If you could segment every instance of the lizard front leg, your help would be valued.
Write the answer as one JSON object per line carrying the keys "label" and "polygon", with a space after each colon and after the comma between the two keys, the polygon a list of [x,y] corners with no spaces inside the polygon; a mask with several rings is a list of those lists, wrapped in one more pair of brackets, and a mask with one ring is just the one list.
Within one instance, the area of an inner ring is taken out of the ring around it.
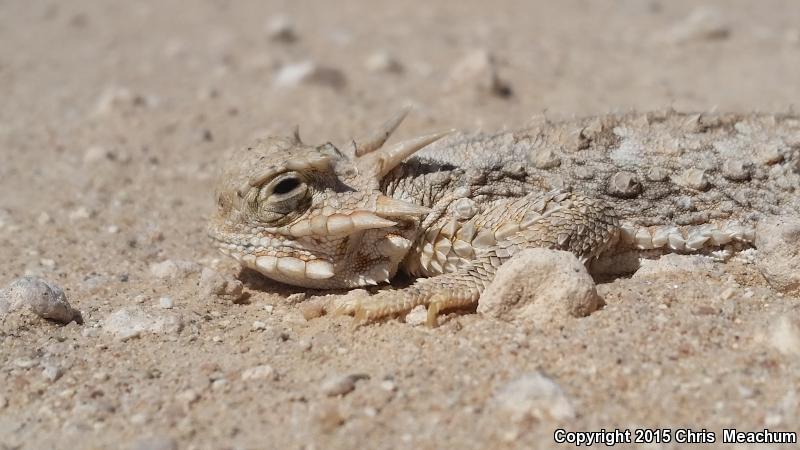
{"label": "lizard front leg", "polygon": [[[555,191],[540,195],[529,195],[498,206],[502,211],[496,208],[485,213],[490,216],[505,217],[502,221],[487,221],[489,230],[508,229],[509,220],[517,220],[518,231],[505,235],[488,247],[475,250],[474,257],[464,265],[450,272],[419,280],[409,287],[401,290],[383,291],[371,297],[340,306],[338,312],[354,314],[359,322],[371,321],[393,315],[406,313],[418,305],[425,305],[428,309],[428,325],[435,325],[438,313],[443,310],[474,305],[501,265],[522,249],[540,247],[570,251],[584,261],[594,258],[616,243],[620,234],[618,220],[613,210],[601,201],[573,193]],[[521,208],[509,216],[509,207]],[[480,240],[476,236],[471,242],[475,243]]]}

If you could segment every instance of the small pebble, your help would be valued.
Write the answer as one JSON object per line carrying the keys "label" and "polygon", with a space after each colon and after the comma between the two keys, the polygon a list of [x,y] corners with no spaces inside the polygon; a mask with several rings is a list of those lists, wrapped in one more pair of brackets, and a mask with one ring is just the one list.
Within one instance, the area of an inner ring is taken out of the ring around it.
{"label": "small pebble", "polygon": [[300,293],[295,293],[290,295],[286,297],[285,302],[290,305],[295,304],[302,302],[306,299],[306,294],[303,292],[298,292]]}
{"label": "small pebble", "polygon": [[44,366],[42,373],[45,378],[52,382],[57,381],[63,375],[63,371],[60,367],[56,365],[51,365],[49,364]]}
{"label": "small pebble", "polygon": [[26,369],[28,369],[34,367],[38,365],[38,361],[33,359],[25,358],[20,358],[15,360],[14,361],[14,365],[19,368]]}
{"label": "small pebble", "polygon": [[337,89],[343,88],[347,82],[344,73],[338,69],[331,67],[319,65],[312,61],[304,61],[297,63],[287,65],[278,70],[273,80],[273,84],[278,87],[287,87],[296,86],[302,84],[311,84],[325,86]]}
{"label": "small pebble", "polygon": [[324,309],[324,305],[319,303],[303,303],[299,307],[303,317],[306,321],[321,317],[325,313]]}
{"label": "small pebble", "polygon": [[405,317],[405,322],[410,325],[417,326],[425,324],[427,320],[427,310],[423,305],[419,305],[412,309]]}
{"label": "small pebble", "polygon": [[170,260],[168,259],[158,263],[151,264],[150,268],[150,272],[154,277],[162,279],[173,279],[181,277],[185,277],[200,270],[200,266],[192,261]]}
{"label": "small pebble", "polygon": [[269,38],[275,42],[290,43],[295,42],[298,38],[293,21],[288,16],[282,15],[277,15],[269,20],[266,26],[266,31]]}
{"label": "small pebble", "polygon": [[772,288],[781,293],[800,294],[800,254],[797,243],[800,242],[800,219],[789,216],[772,216],[758,222],[755,237],[755,246],[758,250],[757,266]]}
{"label": "small pebble", "polygon": [[188,405],[192,404],[196,402],[200,399],[200,395],[195,391],[191,389],[188,389],[178,394],[176,397],[180,402]]}
{"label": "small pebble", "polygon": [[23,307],[27,307],[37,316],[63,324],[67,324],[73,320],[79,323],[83,322],[81,313],[71,307],[66,298],[64,291],[58,286],[41,279],[33,277],[23,277],[14,281],[6,288],[0,291],[0,316],[17,310]]}
{"label": "small pebble", "polygon": [[303,351],[307,351],[311,350],[312,346],[312,345],[311,341],[303,339],[297,342],[298,348]]}
{"label": "small pebble", "polygon": [[91,146],[86,150],[84,154],[83,159],[84,164],[90,165],[106,160],[112,159],[109,151],[105,147],[94,145],[96,146]]}
{"label": "small pebble", "polygon": [[109,380],[110,376],[107,372],[103,371],[96,371],[92,376],[93,379],[100,382]]}
{"label": "small pebble", "polygon": [[265,330],[267,329],[267,325],[265,322],[261,321],[254,321],[252,325],[251,329],[255,331],[260,331]]}
{"label": "small pebble", "polygon": [[769,343],[782,354],[790,356],[800,356],[800,327],[788,316],[780,316],[769,328]]}
{"label": "small pebble", "polygon": [[156,98],[148,98],[140,94],[136,94],[127,88],[116,86],[110,86],[103,91],[96,101],[93,113],[96,115],[105,115],[140,107],[156,106],[158,102]]}
{"label": "small pebble", "polygon": [[172,309],[174,306],[174,302],[172,298],[170,297],[161,297],[159,300],[159,306],[163,309]]}
{"label": "small pebble", "polygon": [[6,226],[11,224],[11,214],[8,210],[1,208],[0,209],[0,229],[4,228]]}
{"label": "small pebble", "polygon": [[477,91],[487,93],[499,97],[506,98],[512,96],[512,90],[510,86],[499,77],[495,57],[488,50],[479,49],[467,55],[453,66],[446,84],[446,88],[450,91],[457,92],[465,87],[469,87]]}
{"label": "small pebble", "polygon": [[663,41],[673,44],[682,44],[691,42],[723,40],[729,37],[731,33],[731,26],[718,9],[700,7],[691,12],[684,20],[674,25],[662,38]]}
{"label": "small pebble", "polygon": [[326,379],[320,384],[320,389],[322,393],[328,396],[342,396],[351,392],[355,389],[357,381],[364,379],[369,379],[369,376],[365,374],[349,374],[351,375],[337,376],[332,376]]}
{"label": "small pebble", "polygon": [[183,322],[181,317],[173,313],[163,312],[158,313],[158,314],[144,310],[141,306],[136,305],[123,308],[112,313],[103,320],[103,330],[114,335],[121,340],[126,340],[137,337],[146,332],[160,334],[177,334],[183,329]]}
{"label": "small pebble", "polygon": [[53,218],[46,212],[41,212],[37,218],[37,222],[40,226],[44,226],[50,224],[54,222]]}
{"label": "small pebble", "polygon": [[201,270],[199,285],[201,293],[206,297],[215,296],[222,298],[230,299],[232,302],[236,303],[242,299],[244,294],[242,282],[229,275],[224,275],[210,268],[206,267]]}
{"label": "small pebble", "polygon": [[77,208],[69,213],[68,217],[70,221],[77,221],[89,219],[93,216],[93,212],[86,207],[81,206]]}
{"label": "small pebble", "polygon": [[267,365],[260,365],[244,370],[241,375],[241,379],[245,381],[250,380],[273,380],[277,379],[277,374],[271,366]]}
{"label": "small pebble", "polygon": [[530,373],[511,381],[501,388],[493,397],[493,403],[498,410],[509,418],[511,422],[519,422],[527,420],[571,420],[575,418],[576,413],[569,399],[558,384],[549,378],[539,373]]}
{"label": "small pebble", "polygon": [[389,53],[385,51],[378,51],[368,57],[365,62],[365,68],[372,72],[378,72],[398,74],[404,72],[404,68],[401,63],[397,60]]}

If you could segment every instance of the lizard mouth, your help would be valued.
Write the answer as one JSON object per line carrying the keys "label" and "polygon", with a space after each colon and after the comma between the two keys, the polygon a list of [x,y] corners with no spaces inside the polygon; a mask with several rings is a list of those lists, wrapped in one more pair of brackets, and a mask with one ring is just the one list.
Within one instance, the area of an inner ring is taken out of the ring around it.
{"label": "lizard mouth", "polygon": [[293,284],[298,284],[305,280],[325,280],[335,276],[334,265],[328,259],[304,249],[291,246],[292,241],[288,240],[263,237],[256,240],[243,238],[220,232],[214,228],[210,228],[208,234],[221,253],[231,257],[244,266],[276,280]]}
{"label": "lizard mouth", "polygon": [[280,281],[291,282],[297,282],[303,279],[316,280],[322,280],[332,278],[335,274],[333,264],[327,260],[317,259],[310,259],[306,260],[292,256],[258,255],[243,253],[239,253],[223,247],[219,247],[220,251],[240,262],[243,266],[257,271],[269,277]]}

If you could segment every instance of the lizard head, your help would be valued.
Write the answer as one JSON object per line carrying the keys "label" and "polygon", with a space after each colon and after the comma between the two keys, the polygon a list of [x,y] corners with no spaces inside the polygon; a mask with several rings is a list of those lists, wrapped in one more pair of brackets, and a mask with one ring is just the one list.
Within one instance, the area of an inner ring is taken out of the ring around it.
{"label": "lizard head", "polygon": [[316,288],[345,288],[377,284],[389,280],[410,248],[419,218],[429,212],[427,208],[383,195],[379,189],[381,179],[408,156],[448,133],[441,133],[421,137],[383,148],[384,143],[406,115],[404,110],[359,144],[353,143],[351,155],[346,155],[330,143],[315,146],[304,144],[296,130],[293,137],[271,137],[259,140],[254,145],[238,149],[225,162],[215,193],[217,208],[208,227],[209,235],[219,249],[248,268],[253,269],[274,280],[298,286]]}

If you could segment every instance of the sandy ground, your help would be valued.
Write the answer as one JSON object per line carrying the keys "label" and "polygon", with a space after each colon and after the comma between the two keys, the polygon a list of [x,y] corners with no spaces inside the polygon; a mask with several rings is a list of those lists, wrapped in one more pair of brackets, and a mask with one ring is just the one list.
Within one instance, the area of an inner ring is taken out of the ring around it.
{"label": "sandy ground", "polygon": [[[0,449],[69,448],[550,448],[554,429],[585,430],[646,427],[684,427],[715,431],[719,443],[722,428],[798,430],[800,358],[786,342],[800,313],[797,298],[775,294],[746,260],[664,277],[620,279],[597,286],[607,306],[590,316],[547,329],[514,326],[475,314],[451,315],[435,330],[394,321],[353,329],[351,318],[327,316],[307,321],[301,315],[302,290],[260,280],[219,255],[204,236],[215,170],[224,151],[265,133],[287,134],[298,123],[307,142],[343,142],[375,125],[405,103],[416,106],[400,137],[446,128],[495,130],[521,127],[538,118],[672,107],[680,110],[787,111],[800,101],[800,5],[794,1],[719,0],[702,7],[691,1],[485,1],[389,2],[138,1],[134,2],[0,0],[0,287],[25,274],[37,274],[62,286],[85,323],[62,326],[24,315],[3,320],[0,330]],[[532,374],[542,374],[562,389],[520,418],[501,394]],[[203,268],[242,279],[248,298],[240,303],[200,293],[199,278]],[[109,332],[106,319],[123,308],[135,308],[160,330],[123,340]],[[510,96],[485,91],[486,66],[460,62],[487,49]],[[353,391],[332,396],[330,382],[340,375],[356,379]],[[170,260],[179,269],[155,274],[151,266]],[[294,24],[282,34],[274,29],[282,15]],[[310,75],[296,79],[307,60],[313,64]]]}

